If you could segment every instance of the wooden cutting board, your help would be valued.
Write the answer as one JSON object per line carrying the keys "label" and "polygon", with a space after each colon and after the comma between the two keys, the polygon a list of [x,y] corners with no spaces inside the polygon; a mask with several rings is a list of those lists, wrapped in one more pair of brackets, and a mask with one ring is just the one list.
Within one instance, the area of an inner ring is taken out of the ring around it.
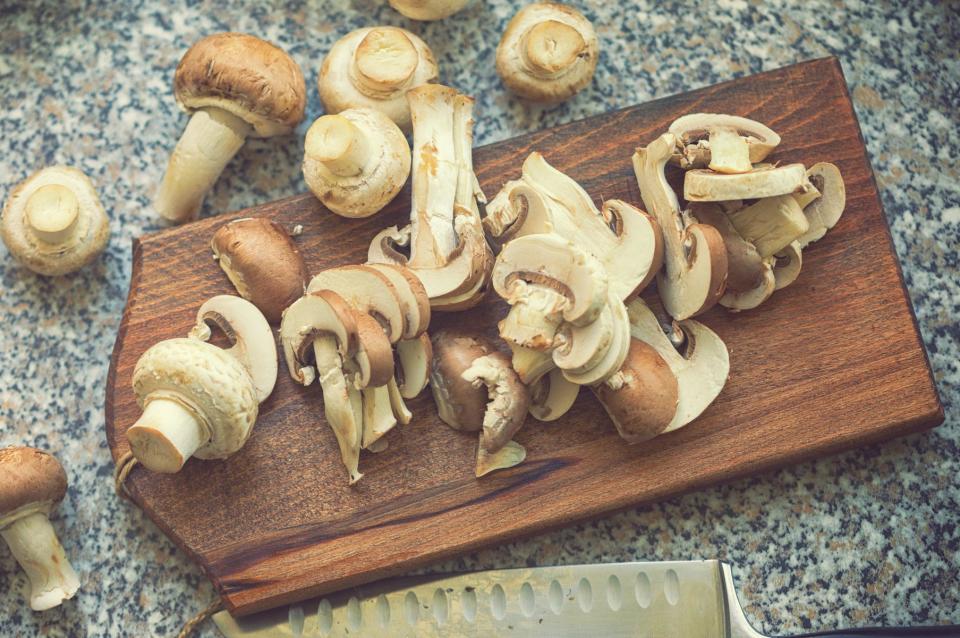
{"label": "wooden cutting board", "polygon": [[[838,60],[832,58],[812,61],[602,115],[476,149],[475,160],[481,184],[490,198],[506,180],[519,177],[522,160],[534,149],[579,182],[596,200],[618,198],[641,204],[630,161],[634,147],[652,141],[677,116],[696,111],[733,113],[763,121],[783,136],[775,161],[837,163],[846,181],[847,209],[841,221],[824,239],[807,249],[800,278],[756,310],[735,315],[717,307],[701,318],[727,342],[731,363],[730,381],[715,403],[690,426],[636,447],[624,444],[589,391],[584,390],[573,410],[556,424],[542,424],[530,419],[516,438],[529,452],[525,464],[478,480],[473,474],[477,436],[456,433],[438,420],[429,390],[411,404],[415,422],[390,434],[386,453],[362,456],[363,481],[349,488],[333,434],[323,418],[320,388],[296,386],[282,365],[275,393],[263,404],[253,435],[241,451],[224,462],[190,461],[178,475],[156,475],[137,467],[127,481],[134,500],[210,577],[232,613],[244,614],[378,579],[464,553],[724,481],[941,424],[943,413],[899,268],[859,128]],[[346,220],[328,213],[311,195],[300,196],[204,220],[136,240],[129,296],[111,361],[105,403],[107,439],[115,458],[128,449],[124,432],[139,416],[130,376],[141,353],[158,340],[186,335],[203,300],[234,290],[211,257],[208,244],[216,227],[241,216],[267,216],[289,228],[302,223],[304,231],[297,241],[311,270],[364,261],[369,239],[384,226],[405,223],[410,195],[406,190],[383,212],[368,220]],[[490,303],[467,313],[435,316],[431,329],[453,324],[485,326],[492,336],[507,308],[491,295]]]}

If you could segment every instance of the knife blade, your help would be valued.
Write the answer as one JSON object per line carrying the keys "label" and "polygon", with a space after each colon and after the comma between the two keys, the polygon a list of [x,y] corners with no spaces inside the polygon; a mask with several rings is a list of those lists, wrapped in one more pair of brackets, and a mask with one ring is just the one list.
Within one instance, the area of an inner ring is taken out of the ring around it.
{"label": "knife blade", "polygon": [[749,627],[736,600],[729,568],[718,561],[682,561],[678,562],[641,562],[496,570],[460,574],[392,579],[238,619],[223,611],[213,618],[226,638],[270,638],[310,636],[348,637],[423,638],[514,636],[565,638],[605,637],[610,638],[763,638]]}

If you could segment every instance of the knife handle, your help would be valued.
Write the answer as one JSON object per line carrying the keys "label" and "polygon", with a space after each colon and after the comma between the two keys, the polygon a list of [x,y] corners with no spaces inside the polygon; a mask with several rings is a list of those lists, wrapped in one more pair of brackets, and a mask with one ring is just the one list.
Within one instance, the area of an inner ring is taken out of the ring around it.
{"label": "knife handle", "polygon": [[928,638],[960,638],[960,625],[942,625],[935,626],[888,628],[869,628],[851,629],[810,633],[798,636],[794,638],[818,638],[822,637],[839,638],[893,638],[921,636]]}

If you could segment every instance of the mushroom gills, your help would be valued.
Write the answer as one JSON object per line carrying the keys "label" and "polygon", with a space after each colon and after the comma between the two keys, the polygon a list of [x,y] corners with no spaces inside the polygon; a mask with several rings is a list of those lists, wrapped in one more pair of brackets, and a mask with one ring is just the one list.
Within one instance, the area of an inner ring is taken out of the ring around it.
{"label": "mushroom gills", "polygon": [[60,605],[64,600],[72,598],[79,589],[80,582],[78,577],[67,558],[64,550],[48,518],[47,512],[38,511],[18,518],[7,526],[0,529],[0,534],[8,545],[14,557],[25,570],[31,585],[30,606],[35,611],[44,611]]}

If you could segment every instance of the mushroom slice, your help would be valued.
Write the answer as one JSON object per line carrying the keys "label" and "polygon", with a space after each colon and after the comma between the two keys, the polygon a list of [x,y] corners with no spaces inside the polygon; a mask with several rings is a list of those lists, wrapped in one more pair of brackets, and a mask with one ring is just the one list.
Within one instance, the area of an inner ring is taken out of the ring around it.
{"label": "mushroom slice", "polygon": [[403,425],[410,423],[412,419],[412,414],[405,404],[404,400],[395,378],[391,378],[388,382],[387,386],[390,404],[397,421]]}
{"label": "mushroom slice", "polygon": [[496,57],[497,72],[508,89],[526,99],[536,102],[551,103],[566,100],[589,84],[593,76],[599,57],[597,37],[590,21],[572,7],[554,3],[541,3],[526,5],[510,20],[497,48]]}
{"label": "mushroom slice", "polygon": [[410,170],[410,150],[403,133],[391,119],[379,111],[369,108],[352,108],[333,115],[325,115],[316,120],[307,131],[304,145],[303,176],[310,190],[332,213],[349,218],[363,218],[377,213],[395,197],[406,183]]}
{"label": "mushroom slice", "polygon": [[247,371],[251,378],[257,394],[257,401],[261,403],[272,393],[277,377],[278,367],[276,346],[272,331],[264,316],[255,305],[244,299],[231,295],[218,295],[205,302],[198,311],[196,324],[188,336],[207,342],[212,334],[208,322],[216,324],[234,345],[225,351],[238,360]]}
{"label": "mushroom slice", "polygon": [[79,170],[63,166],[55,166],[40,170],[15,187],[4,205],[0,227],[0,234],[12,257],[24,266],[41,275],[56,276],[73,272],[90,263],[103,252],[110,235],[109,220],[93,184],[87,176]]}
{"label": "mushroom slice", "polygon": [[523,461],[526,455],[523,447],[511,440],[524,422],[529,406],[529,396],[527,390],[510,366],[509,360],[503,353],[494,352],[474,360],[461,376],[475,387],[486,387],[488,402],[484,413],[476,466],[476,476],[480,477],[498,469],[513,467]]}
{"label": "mushroom slice", "polygon": [[723,294],[727,277],[727,256],[720,233],[713,227],[703,224],[684,226],[677,197],[665,179],[665,166],[675,146],[676,140],[674,134],[666,133],[644,148],[638,148],[633,157],[633,166],[645,206],[656,218],[663,233],[665,269],[658,274],[658,292],[668,312],[677,319],[685,319],[704,312],[714,305]]}
{"label": "mushroom slice", "polygon": [[770,297],[776,289],[776,281],[773,266],[774,258],[763,259],[762,265],[761,276],[754,286],[745,290],[741,290],[728,287],[718,303],[734,312],[756,308]]}
{"label": "mushroom slice", "polygon": [[686,172],[684,178],[684,198],[689,201],[718,201],[765,198],[790,194],[804,189],[806,173],[803,165],[798,163],[781,166],[755,166],[752,171],[738,174],[725,174],[709,170],[695,169]]}
{"label": "mushroom slice", "polygon": [[403,339],[407,340],[417,338],[427,330],[431,317],[430,300],[425,288],[419,278],[406,267],[394,264],[370,263],[365,265],[379,272],[387,278],[394,287],[403,312],[405,321],[404,326]]}
{"label": "mushroom slice", "polygon": [[563,375],[568,381],[582,385],[595,385],[603,382],[620,369],[628,353],[630,340],[630,327],[625,305],[618,299],[610,298],[610,306],[613,312],[613,323],[614,329],[613,338],[603,357],[592,367],[581,371],[563,370]]}
{"label": "mushroom slice", "polygon": [[405,96],[408,90],[437,80],[438,68],[433,53],[423,40],[408,30],[389,26],[379,26],[351,31],[335,43],[323,61],[318,79],[320,98],[326,113],[336,114],[350,108],[366,108],[378,110],[387,116],[405,132],[410,132],[411,113]]}
{"label": "mushroom slice", "polygon": [[405,316],[397,290],[388,277],[377,270],[365,265],[346,265],[332,268],[322,271],[313,277],[307,287],[307,293],[322,290],[332,290],[362,313],[372,315],[382,323],[391,343],[395,343],[403,337],[405,329]]}
{"label": "mushroom slice", "polygon": [[779,290],[788,286],[796,280],[801,270],[802,264],[802,249],[799,241],[793,241],[784,250],[774,256],[776,261],[773,267],[773,272],[775,279],[775,289]]}
{"label": "mushroom slice", "polygon": [[567,380],[560,369],[554,368],[530,385],[530,403],[529,412],[537,420],[547,422],[556,420],[568,412],[575,402],[579,392],[580,386]]}
{"label": "mushroom slice", "polygon": [[594,321],[584,326],[577,326],[567,323],[561,325],[555,336],[551,353],[554,363],[562,370],[575,374],[584,372],[596,366],[612,346],[616,329],[613,316],[613,308],[608,304]]}
{"label": "mushroom slice", "polygon": [[512,356],[511,365],[525,384],[533,385],[545,375],[556,368],[550,353],[540,350],[517,345],[511,343]]}
{"label": "mushroom slice", "polygon": [[672,422],[677,412],[679,401],[678,381],[669,365],[653,347],[641,340],[631,339],[627,358],[619,371],[605,382],[592,387],[594,393],[613,422],[620,436],[631,444],[652,439],[664,431]]}
{"label": "mushroom slice", "polygon": [[289,233],[274,221],[264,218],[244,218],[232,221],[222,226],[214,233],[211,244],[214,257],[241,297],[250,301],[260,309],[269,322],[278,322],[284,309],[303,295],[308,275],[305,263]]}
{"label": "mushroom slice", "polygon": [[398,420],[395,416],[388,389],[386,386],[371,388],[365,388],[361,391],[363,408],[363,425],[361,441],[361,448],[375,452],[379,449],[377,445],[381,438],[396,426]]}
{"label": "mushroom slice", "polygon": [[[737,142],[729,142],[729,132],[735,132],[744,142],[748,151],[748,159],[751,164],[763,161],[779,144],[781,140],[780,136],[764,125],[751,119],[732,115],[705,113],[695,113],[682,116],[672,123],[667,131],[677,138],[678,153],[672,157],[672,162],[684,168],[704,168],[713,163],[712,147],[717,140],[717,132],[722,131],[721,144],[727,143],[736,146]],[[737,162],[738,167],[749,171],[750,167]]]}
{"label": "mushroom slice", "polygon": [[315,371],[309,360],[313,339],[319,334],[326,333],[333,335],[340,349],[340,354],[343,359],[352,359],[357,352],[358,344],[358,330],[356,320],[356,314],[349,304],[338,295],[329,291],[321,291],[305,295],[291,305],[284,311],[281,324],[280,337],[289,374],[298,383],[305,386],[311,384],[316,378]]}
{"label": "mushroom slice", "polygon": [[669,432],[684,426],[699,416],[721,392],[729,373],[729,356],[723,341],[711,330],[699,322],[690,320],[673,323],[673,327],[683,333],[686,343],[683,353],[679,352],[665,332],[654,312],[642,300],[638,299],[627,305],[633,339],[643,341],[654,349],[670,367],[677,381],[678,399],[676,412],[663,432]]}
{"label": "mushroom slice", "polygon": [[399,363],[399,380],[398,384],[400,396],[407,399],[415,398],[426,386],[429,380],[430,363],[432,359],[432,347],[430,338],[427,333],[423,333],[415,339],[401,340],[396,347],[397,359]]}
{"label": "mushroom slice", "polygon": [[705,223],[717,229],[722,238],[727,257],[728,273],[725,297],[732,291],[740,292],[754,289],[764,277],[765,263],[754,245],[743,238],[732,223],[728,214],[716,203],[693,203],[688,211],[684,213],[685,226],[691,223]]}
{"label": "mushroom slice", "polygon": [[742,237],[754,245],[762,258],[767,259],[783,249],[809,229],[809,222],[794,198],[788,194],[761,199],[751,205],[733,212],[729,214],[730,221]]}
{"label": "mushroom slice", "polygon": [[357,313],[355,317],[358,334],[358,350],[352,361],[348,363],[348,368],[355,368],[355,374],[354,385],[358,388],[377,387],[384,387],[394,375],[394,360],[391,345],[379,322],[368,314]]}
{"label": "mushroom slice", "polygon": [[809,229],[798,239],[801,249],[823,237],[839,220],[845,208],[845,185],[839,170],[835,165],[828,163],[816,163],[807,170],[807,178],[821,194],[820,198],[815,200],[803,207],[803,212],[809,223]]}

